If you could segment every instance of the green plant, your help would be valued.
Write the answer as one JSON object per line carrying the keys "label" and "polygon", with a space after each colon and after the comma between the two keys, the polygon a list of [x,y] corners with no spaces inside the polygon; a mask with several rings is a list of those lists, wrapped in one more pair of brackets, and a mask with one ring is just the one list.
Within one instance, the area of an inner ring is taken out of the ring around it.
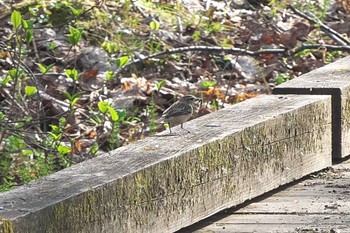
{"label": "green plant", "polygon": [[23,138],[23,135],[12,135],[7,138],[2,142],[7,146],[3,148],[0,158],[0,192],[10,190],[15,184],[21,184],[26,183],[41,176],[49,174],[54,171],[54,164],[50,156],[45,156],[44,153],[34,149],[28,149],[27,145]]}
{"label": "green plant", "polygon": [[64,134],[64,129],[67,125],[67,119],[63,117],[61,117],[57,125],[53,124],[49,126],[51,126],[51,130],[52,131],[48,132],[49,136],[46,140],[45,143],[46,148],[55,153],[55,157],[54,160],[56,161],[56,165],[61,167],[62,168],[70,167],[71,165],[70,161],[67,159],[66,155],[72,151],[72,146],[67,146],[67,144],[62,141]]}
{"label": "green plant", "polygon": [[117,58],[115,62],[117,66],[119,69],[125,66],[129,61],[129,57],[127,56],[121,56],[123,57],[119,57],[118,60]]}
{"label": "green plant", "polygon": [[1,182],[0,187],[0,192],[4,192],[12,189],[16,184],[17,183],[13,181],[14,179],[13,177],[7,176],[6,178],[5,176]]}
{"label": "green plant", "polygon": [[69,33],[67,38],[68,42],[72,44],[73,46],[77,45],[79,41],[80,41],[82,37],[83,29],[81,29],[75,28],[71,26],[69,28]]}
{"label": "green plant", "polygon": [[47,66],[44,65],[39,63],[36,63],[40,70],[42,74],[43,75],[50,71],[55,64],[51,64]]}
{"label": "green plant", "polygon": [[119,51],[120,47],[118,43],[109,41],[104,41],[101,46],[109,53],[115,53]]}
{"label": "green plant", "polygon": [[66,69],[65,71],[65,75],[69,78],[73,80],[74,91],[76,91],[78,88],[77,84],[78,85],[77,81],[78,83],[79,76],[78,72],[75,68],[73,69]]}
{"label": "green plant", "polygon": [[160,42],[159,41],[151,40],[148,44],[151,55],[152,53],[156,53],[162,50],[162,46]]}
{"label": "green plant", "polygon": [[275,80],[278,85],[283,83],[289,80],[290,80],[290,74],[288,73],[283,73],[285,74],[280,74],[282,75],[277,76]]}
{"label": "green plant", "polygon": [[25,94],[29,97],[37,93],[37,88],[34,86],[26,86],[25,89]]}
{"label": "green plant", "polygon": [[320,1],[320,4],[314,4],[307,2],[305,4],[299,3],[294,4],[295,7],[302,10],[304,12],[308,12],[309,16],[310,15],[317,20],[323,21],[326,19],[327,15],[327,11],[329,10],[330,6],[330,0],[324,0]]}
{"label": "green plant", "polygon": [[216,98],[214,99],[210,102],[211,104],[211,105],[215,111],[219,110],[220,108],[218,100]]}
{"label": "green plant", "polygon": [[200,85],[202,86],[200,87],[207,88],[214,87],[217,83],[217,81],[215,80],[211,81],[209,80],[206,80],[202,81]]}
{"label": "green plant", "polygon": [[158,118],[157,112],[156,105],[153,99],[152,99],[148,105],[147,104],[146,110],[148,118],[148,125],[150,129],[150,132],[153,134],[157,132],[158,125],[157,120],[157,116]]}
{"label": "green plant", "polygon": [[329,63],[334,61],[336,57],[337,58],[339,57],[344,53],[341,51],[330,51],[328,52],[324,52],[326,53],[326,57],[325,59],[326,63]]}
{"label": "green plant", "polygon": [[157,89],[158,93],[165,84],[166,82],[166,80],[162,80],[160,81],[155,81]]}
{"label": "green plant", "polygon": [[201,38],[201,34],[199,30],[195,30],[193,34],[192,35],[192,39],[196,40],[194,41],[199,41]]}
{"label": "green plant", "polygon": [[126,116],[126,112],[124,109],[120,110],[120,109],[117,110],[112,107],[109,102],[100,102],[99,101],[98,106],[99,111],[103,114],[103,118],[98,118],[98,121],[95,122],[100,122],[101,125],[104,125],[107,120],[108,119],[111,123],[112,121],[112,128],[107,139],[107,141],[109,144],[109,150],[115,149],[115,148],[119,147],[119,138],[120,126],[124,120],[125,116]]}
{"label": "green plant", "polygon": [[[60,72],[64,69],[63,74],[73,81],[73,89],[71,89],[70,82],[62,89],[53,90],[48,93],[38,82],[43,80],[38,75],[50,77],[49,73],[59,62],[54,61],[49,64],[41,57],[43,53],[38,52],[34,34],[38,31],[33,28],[48,25],[59,25],[63,27],[63,31],[68,32],[67,41],[73,46],[77,46],[82,39],[84,31],[81,23],[77,21],[70,21],[70,26],[64,24],[66,19],[75,19],[81,16],[83,10],[66,2],[54,2],[44,6],[40,4],[28,9],[31,14],[24,14],[31,19],[24,19],[19,11],[13,11],[11,15],[12,32],[8,37],[8,41],[5,45],[1,42],[1,51],[4,47],[12,66],[0,78],[0,92],[5,94],[7,107],[0,109],[0,191],[6,191],[17,185],[23,184],[39,177],[70,166],[73,162],[71,156],[78,152],[76,145],[84,134],[77,136],[76,131],[77,127],[76,120],[78,115],[79,124],[94,122],[93,129],[99,134],[94,138],[88,152],[95,156],[100,150],[101,146],[105,141],[109,150],[120,147],[120,133],[124,126],[126,111],[114,109],[107,103],[98,103],[96,108],[96,102],[88,103],[86,107],[92,111],[87,113],[78,110],[81,106],[77,104],[82,95],[79,84],[79,71],[73,68],[62,69],[54,72]],[[54,41],[47,44],[50,61],[55,59],[56,50],[60,49]],[[119,42],[111,41],[104,44],[106,50],[111,53],[119,51]],[[33,74],[31,66],[26,64],[25,60],[29,53],[41,74]],[[120,69],[129,62],[129,56],[123,56],[115,62]],[[127,34],[117,33],[114,38],[118,40],[124,39]],[[115,75],[111,70],[106,76],[106,80],[114,79]],[[131,44],[143,45],[141,40],[130,41]],[[105,127],[110,121],[112,126],[110,131]],[[126,49],[130,44],[124,43],[123,45]],[[68,100],[69,107],[63,102]],[[53,110],[53,116],[47,113]],[[62,10],[62,15],[55,13]],[[66,14],[70,17],[61,17]],[[128,51],[123,54],[132,54]]]}
{"label": "green plant", "polygon": [[153,31],[159,30],[160,26],[159,22],[155,20],[154,20],[150,22],[150,29]]}
{"label": "green plant", "polygon": [[222,29],[222,27],[220,23],[218,22],[208,22],[207,27],[206,26],[205,30],[211,33],[220,32]]}
{"label": "green plant", "polygon": [[115,73],[112,71],[108,71],[106,74],[106,80],[108,81],[116,77]]}
{"label": "green plant", "polygon": [[119,120],[119,116],[117,112],[114,108],[111,107],[110,103],[106,102],[99,102],[98,104],[98,108],[101,113],[105,115],[109,114],[110,119],[114,122]]}

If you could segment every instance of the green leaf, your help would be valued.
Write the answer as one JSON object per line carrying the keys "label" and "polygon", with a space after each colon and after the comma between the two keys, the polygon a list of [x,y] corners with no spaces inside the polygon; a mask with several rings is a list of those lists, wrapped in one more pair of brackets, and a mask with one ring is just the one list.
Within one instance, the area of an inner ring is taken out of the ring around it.
{"label": "green leaf", "polygon": [[24,148],[26,144],[25,142],[22,138],[15,136],[13,136],[13,135],[9,137],[9,146],[14,150],[12,151],[20,150],[24,149]]}
{"label": "green leaf", "polygon": [[116,64],[118,68],[121,68],[126,65],[129,60],[129,57],[128,56],[124,56],[122,57],[121,57],[117,59],[116,60]]}
{"label": "green leaf", "polygon": [[159,92],[162,87],[163,87],[166,82],[166,80],[160,80],[162,81],[157,82],[159,81],[156,81],[156,84],[158,92]]}
{"label": "green leaf", "polygon": [[83,10],[81,9],[77,9],[70,5],[66,6],[69,8],[70,8],[70,9],[75,17],[76,17],[80,16],[83,12]]}
{"label": "green leaf", "polygon": [[200,84],[203,88],[207,88],[215,86],[217,83],[217,81],[215,80],[212,81],[206,80],[204,81]]}
{"label": "green leaf", "polygon": [[76,97],[74,98],[70,101],[70,105],[73,106],[74,106],[79,99],[80,98]]}
{"label": "green leaf", "polygon": [[28,10],[33,16],[37,16],[37,14],[39,10],[38,8],[33,7],[29,7]]}
{"label": "green leaf", "polygon": [[59,127],[61,133],[62,131],[62,129],[66,126],[67,122],[67,119],[64,117],[60,117],[59,120],[59,125],[58,123]]}
{"label": "green leaf", "polygon": [[63,93],[64,96],[70,101],[71,101],[72,97],[69,92],[64,91],[60,92]]}
{"label": "green leaf", "polygon": [[67,76],[68,77],[74,80],[75,81],[79,80],[78,79],[78,72],[75,68],[73,69],[67,69],[66,68],[65,73]]}
{"label": "green leaf", "polygon": [[59,127],[56,125],[50,125],[50,126],[52,130],[52,132],[57,133],[61,132],[60,131]]}
{"label": "green leaf", "polygon": [[212,31],[215,32],[219,32],[221,29],[221,24],[217,22],[213,23],[212,23],[211,27],[212,25]]}
{"label": "green leaf", "polygon": [[281,84],[289,80],[290,78],[290,77],[289,73],[285,73],[283,74],[282,74],[275,78],[275,83],[276,81],[277,85]]}
{"label": "green leaf", "polygon": [[109,114],[110,112],[111,120],[114,121],[118,121],[119,119],[118,113],[111,107],[109,106],[107,107]]}
{"label": "green leaf", "polygon": [[80,41],[82,37],[82,33],[83,31],[82,29],[78,29],[71,26],[69,27],[69,31],[70,33],[68,35],[68,39],[67,37],[68,42],[72,44],[73,45],[77,45],[79,41]]}
{"label": "green leaf", "polygon": [[22,17],[21,13],[15,10],[11,15],[11,20],[14,30],[16,30],[21,26],[22,22]]}
{"label": "green leaf", "polygon": [[1,80],[1,77],[0,80],[0,85],[3,86],[4,86],[9,83],[12,79],[10,75],[6,75],[6,77],[5,78]]}
{"label": "green leaf", "polygon": [[18,78],[22,73],[22,71],[18,69],[14,68],[10,70],[9,69],[8,74],[13,80]]}
{"label": "green leaf", "polygon": [[160,26],[159,22],[154,20],[151,22],[150,21],[150,26],[151,30],[155,31],[153,30],[159,30]]}
{"label": "green leaf", "polygon": [[99,111],[104,114],[108,111],[109,103],[107,102],[99,102],[98,105]]}
{"label": "green leaf", "polygon": [[56,49],[57,47],[57,45],[55,43],[51,42],[50,42],[47,44],[49,49],[52,50]]}
{"label": "green leaf", "polygon": [[106,74],[106,80],[108,81],[115,77],[115,73],[112,71],[108,71]]}
{"label": "green leaf", "polygon": [[69,153],[70,151],[71,153],[71,148],[66,146],[60,145],[57,147],[57,149],[59,153],[64,155]]}
{"label": "green leaf", "polygon": [[23,156],[28,157],[33,155],[34,154],[33,150],[25,149],[24,149],[21,151]]}
{"label": "green leaf", "polygon": [[99,148],[99,146],[97,142],[94,142],[94,144],[92,144],[91,151],[91,155],[92,153],[95,157],[96,156]]}
{"label": "green leaf", "polygon": [[28,29],[28,24],[26,20],[22,20],[22,25],[23,29]]}
{"label": "green leaf", "polygon": [[117,111],[119,119],[123,119],[126,115],[126,110],[124,109],[118,109]]}
{"label": "green leaf", "polygon": [[278,78],[277,76],[275,80],[278,85],[283,83],[287,81],[281,76],[278,76]]}
{"label": "green leaf", "polygon": [[51,64],[46,67],[46,72],[45,73],[49,72],[52,68],[53,67],[55,66],[55,63]]}
{"label": "green leaf", "polygon": [[51,136],[52,140],[57,141],[59,141],[60,140],[62,135],[60,134],[55,134],[51,132],[49,132],[47,133]]}
{"label": "green leaf", "polygon": [[71,107],[73,107],[79,99],[79,97],[82,93],[83,92],[78,92],[73,95],[72,95],[68,92],[62,91],[64,92],[60,92],[64,94],[62,95],[66,95],[65,96],[69,101]]}
{"label": "green leaf", "polygon": [[33,118],[29,116],[25,116],[23,120],[28,123],[30,123],[31,122]]}
{"label": "green leaf", "polygon": [[34,86],[26,86],[25,89],[25,93],[27,96],[31,96],[37,92],[37,88]]}
{"label": "green leaf", "polygon": [[36,63],[36,64],[39,68],[42,74],[45,74],[50,71],[55,64],[54,63],[47,66],[47,67],[39,63]]}
{"label": "green leaf", "polygon": [[102,47],[109,53],[116,52],[118,52],[119,48],[120,48],[119,44],[115,43],[116,42],[105,41],[102,43]]}
{"label": "green leaf", "polygon": [[6,119],[5,118],[6,116],[7,115],[2,112],[0,112],[0,120]]}
{"label": "green leaf", "polygon": [[89,120],[94,124],[97,126],[98,126],[98,125],[103,123],[103,120],[97,115],[92,116],[94,117],[89,117]]}
{"label": "green leaf", "polygon": [[32,40],[33,38],[33,32],[34,34],[33,30],[29,29],[31,30],[26,30],[25,33],[25,38],[28,45]]}
{"label": "green leaf", "polygon": [[193,34],[192,35],[192,39],[196,40],[194,41],[199,41],[201,38],[201,34],[199,30],[195,30]]}
{"label": "green leaf", "polygon": [[95,142],[91,148],[91,153],[94,155],[96,155],[99,149],[99,146],[97,142]]}
{"label": "green leaf", "polygon": [[46,73],[46,67],[43,65],[39,63],[36,63],[36,64],[39,68],[42,74]]}

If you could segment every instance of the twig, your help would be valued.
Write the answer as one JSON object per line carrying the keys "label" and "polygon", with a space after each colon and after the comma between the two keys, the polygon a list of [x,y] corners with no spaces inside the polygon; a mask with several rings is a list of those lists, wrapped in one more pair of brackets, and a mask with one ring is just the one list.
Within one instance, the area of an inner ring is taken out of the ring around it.
{"label": "twig", "polygon": [[316,19],[312,16],[310,16],[298,10],[291,5],[287,6],[296,14],[306,19],[310,22],[316,24],[318,24],[323,31],[337,42],[338,44],[343,45],[350,45],[350,41],[341,35],[336,31],[332,29],[326,25],[321,22],[320,20]]}
{"label": "twig", "polygon": [[345,45],[341,46],[334,45],[310,44],[303,44],[295,49],[294,49],[292,53],[293,55],[298,53],[304,50],[309,49],[317,49],[324,48],[328,51],[350,51],[350,47],[349,45]]}
{"label": "twig", "polygon": [[262,54],[282,54],[286,53],[286,49],[270,49],[254,51],[238,48],[227,48],[216,46],[184,46],[186,47],[181,47],[177,48],[169,49],[168,50],[146,56],[142,58],[134,60],[128,63],[124,66],[116,71],[115,73],[118,74],[123,70],[132,65],[144,61],[154,58],[166,55],[181,53],[192,51],[201,51],[217,53],[223,52],[235,54],[243,54],[252,56],[256,56]]}
{"label": "twig", "polygon": [[16,100],[6,88],[0,88],[0,89],[5,96],[10,100],[12,104],[16,106],[20,111],[21,109],[22,114],[25,116],[30,116],[28,112],[23,106],[19,104]]}
{"label": "twig", "polygon": [[224,53],[235,54],[253,56],[257,56],[265,54],[275,54],[290,55],[294,55],[306,49],[314,49],[325,48],[328,50],[333,51],[337,50],[344,51],[350,51],[350,46],[348,45],[337,46],[335,45],[311,44],[301,45],[301,46],[291,50],[285,48],[269,49],[264,49],[253,51],[245,49],[237,48],[227,48],[216,46],[211,47],[209,46],[189,46],[170,49],[165,51],[149,55],[139,59],[136,59],[128,63],[120,69],[116,70],[115,74],[118,75],[119,73],[132,65],[151,59],[162,56],[167,55],[192,51],[199,51],[217,53],[226,52]]}

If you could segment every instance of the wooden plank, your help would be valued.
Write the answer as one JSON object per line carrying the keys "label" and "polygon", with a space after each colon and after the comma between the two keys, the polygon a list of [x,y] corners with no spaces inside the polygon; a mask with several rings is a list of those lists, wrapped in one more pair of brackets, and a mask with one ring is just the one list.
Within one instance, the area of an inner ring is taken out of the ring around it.
{"label": "wooden plank", "polygon": [[350,215],[340,215],[335,214],[331,215],[301,215],[279,214],[265,214],[263,215],[238,215],[232,216],[232,219],[223,219],[211,224],[210,226],[203,226],[203,228],[197,229],[188,229],[179,231],[178,233],[251,233],[264,233],[273,232],[280,233],[287,232],[289,233],[294,232],[311,233],[326,232],[328,233],[333,232],[350,233],[349,229]]}
{"label": "wooden plank", "polygon": [[306,175],[331,165],[331,96],[310,96],[288,95],[286,96],[261,96],[191,121],[185,125],[192,133],[188,134],[177,127],[173,128],[178,136],[167,136],[165,132],[116,150],[112,153],[81,163],[19,188],[0,194],[0,205],[5,209],[0,211],[0,217],[10,222],[15,232],[160,232],[172,232],[200,220],[226,208],[236,205]]}
{"label": "wooden plank", "polygon": [[350,76],[350,56],[349,56],[335,62],[310,72],[280,85],[273,89],[273,94],[304,94],[327,95],[332,95],[333,129],[333,137],[332,141],[333,153],[333,159],[340,159],[350,155]]}
{"label": "wooden plank", "polygon": [[224,232],[253,232],[257,233],[274,232],[350,232],[350,160],[345,163],[333,166],[332,169],[317,174],[292,186],[290,186],[271,194],[266,194],[239,209],[235,208],[228,209],[217,214],[190,227],[177,231],[181,233],[196,232],[194,233],[209,232],[215,233]]}

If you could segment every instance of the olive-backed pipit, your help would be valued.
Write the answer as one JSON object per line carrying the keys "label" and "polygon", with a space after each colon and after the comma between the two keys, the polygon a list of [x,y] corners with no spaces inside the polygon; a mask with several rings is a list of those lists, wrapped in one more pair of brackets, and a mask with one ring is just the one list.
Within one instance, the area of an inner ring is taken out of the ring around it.
{"label": "olive-backed pipit", "polygon": [[[196,101],[200,101],[201,103],[201,99],[196,97],[192,95],[186,95],[181,98],[164,111],[161,118],[158,121],[158,123],[168,123],[170,132],[172,134],[171,127],[175,125],[181,124],[181,128],[185,130],[183,127],[183,123],[187,121],[192,115],[194,111],[193,106],[193,105]],[[188,130],[187,131],[190,133]]]}

